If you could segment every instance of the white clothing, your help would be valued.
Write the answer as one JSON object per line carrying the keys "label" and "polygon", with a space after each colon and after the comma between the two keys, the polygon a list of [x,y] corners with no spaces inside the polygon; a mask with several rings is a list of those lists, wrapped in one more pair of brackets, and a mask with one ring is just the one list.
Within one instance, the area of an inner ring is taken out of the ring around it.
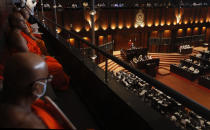
{"label": "white clothing", "polygon": [[[36,1],[34,2],[34,0],[27,0],[26,4],[30,10],[30,13],[31,15],[34,15],[34,7],[36,6],[37,3]],[[33,2],[34,2],[34,3]]]}

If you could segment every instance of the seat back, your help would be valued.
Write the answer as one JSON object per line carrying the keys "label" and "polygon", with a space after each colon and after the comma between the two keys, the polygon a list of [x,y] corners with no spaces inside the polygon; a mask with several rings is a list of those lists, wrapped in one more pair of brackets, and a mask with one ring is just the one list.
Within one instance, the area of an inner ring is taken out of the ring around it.
{"label": "seat back", "polygon": [[72,130],[77,130],[77,129],[73,124],[68,118],[62,111],[55,103],[50,97],[46,96],[44,97],[45,103],[46,103],[52,107],[54,112],[55,114],[56,112],[56,116],[60,117],[64,123],[65,127]]}

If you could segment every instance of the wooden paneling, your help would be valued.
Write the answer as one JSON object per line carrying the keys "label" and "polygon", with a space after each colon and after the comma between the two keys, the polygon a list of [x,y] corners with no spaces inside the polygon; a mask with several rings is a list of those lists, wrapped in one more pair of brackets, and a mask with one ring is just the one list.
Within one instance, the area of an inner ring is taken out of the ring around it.
{"label": "wooden paneling", "polygon": [[158,31],[154,31],[152,32],[150,37],[153,38],[157,38],[158,36]]}
{"label": "wooden paneling", "polygon": [[170,8],[165,10],[166,11],[166,15],[165,19],[166,21],[166,25],[168,25],[168,26],[172,24],[173,22],[174,16],[175,18],[174,13],[174,9],[173,8]]}
{"label": "wooden paneling", "polygon": [[187,28],[186,31],[186,36],[191,36],[192,34],[192,29],[191,28]]}
{"label": "wooden paneling", "polygon": [[[83,37],[83,39],[89,42],[91,42],[91,39],[88,37]],[[83,44],[81,44],[82,47],[87,48],[88,46],[89,45]]]}
{"label": "wooden paneling", "polygon": [[[171,25],[171,23],[175,24],[176,26],[177,19],[176,21],[176,16],[180,13],[182,17],[180,23],[188,24],[195,21],[198,23],[210,20],[210,7],[195,7],[193,8],[180,8],[182,9],[174,8],[153,8],[143,9],[143,12],[145,17],[144,21],[146,21],[145,26],[147,26],[151,27],[154,22],[156,26],[165,25]],[[113,30],[118,29],[129,28],[133,28],[134,26],[136,13],[138,12],[138,9],[121,9],[117,10],[113,9],[108,9],[110,10],[98,10],[95,17],[96,27],[99,31],[101,29],[105,31],[108,28],[112,28]],[[88,27],[87,31],[91,30],[90,29],[90,20],[90,16],[87,10],[72,10],[70,11],[66,10],[62,13],[58,12],[57,14],[58,18],[58,23],[60,24],[64,23],[64,26],[68,29],[70,25],[71,24],[72,24],[74,29],[78,31],[78,27],[81,30]],[[52,20],[54,19],[54,15],[53,10],[51,11],[45,11],[45,16]],[[64,21],[63,22],[61,17],[63,17]]]}
{"label": "wooden paneling", "polygon": [[184,36],[183,29],[178,29],[177,33],[177,37],[181,37]]}
{"label": "wooden paneling", "polygon": [[125,25],[127,29],[131,28],[133,26],[132,19],[132,13],[130,9],[129,11],[125,11],[124,14],[126,16],[125,21]]}
{"label": "wooden paneling", "polygon": [[[85,20],[83,16],[84,16],[83,12],[84,13],[81,9],[80,11],[75,11],[71,12],[71,16],[69,17],[73,20],[71,20],[73,27],[73,28],[76,32],[80,32],[83,28],[84,20]],[[81,22],[78,22],[79,21]]]}
{"label": "wooden paneling", "polygon": [[63,13],[64,23],[64,25],[65,29],[70,30],[71,26],[70,28],[70,19],[68,11],[69,12],[68,10],[67,13]]}
{"label": "wooden paneling", "polygon": [[206,22],[210,22],[210,7],[208,7],[207,15],[206,18],[207,16]]}
{"label": "wooden paneling", "polygon": [[193,35],[198,35],[199,33],[199,28],[197,27],[196,26],[193,30]]}
{"label": "wooden paneling", "polygon": [[154,9],[147,9],[147,18],[146,16],[147,20],[147,24],[146,25],[150,27],[154,24],[153,23],[154,13],[153,14]]}
{"label": "wooden paneling", "polygon": [[155,26],[159,26],[160,24],[160,20],[161,14],[160,13],[161,9],[160,8],[156,8],[154,14],[155,12],[154,24]]}
{"label": "wooden paneling", "polygon": [[75,44],[75,39],[74,38],[70,38],[69,41],[69,42],[73,47]]}
{"label": "wooden paneling", "polygon": [[206,12],[208,11],[207,7],[203,7],[205,8],[201,8],[201,14],[200,23],[202,23],[206,21],[206,15],[207,17]]}
{"label": "wooden paneling", "polygon": [[104,43],[104,36],[98,36],[98,45],[103,45]]}
{"label": "wooden paneling", "polygon": [[202,14],[198,14],[200,13],[200,9],[201,8],[197,7],[195,9],[195,15],[194,13],[195,21],[193,22],[198,23],[199,22],[200,16]]}
{"label": "wooden paneling", "polygon": [[197,8],[191,8],[190,23],[196,22],[195,21],[196,9]]}
{"label": "wooden paneling", "polygon": [[115,44],[115,50],[126,49],[128,48],[128,42],[130,39],[130,37],[127,32],[123,31],[119,31],[121,32],[116,32],[114,36]]}
{"label": "wooden paneling", "polygon": [[108,35],[107,38],[107,42],[111,42],[112,40],[112,35]]}
{"label": "wooden paneling", "polygon": [[210,26],[208,29],[207,27],[206,34],[206,42],[210,43]]}
{"label": "wooden paneling", "polygon": [[[140,9],[97,9],[95,20],[96,40],[100,36],[104,36],[104,42],[103,42],[98,39],[99,44],[103,44],[105,42],[111,40],[109,41],[115,40],[115,49],[119,50],[122,48],[127,48],[127,42],[131,39],[137,47],[147,47],[148,39],[148,35],[150,32],[150,38],[156,38],[160,37],[165,38],[173,38],[171,31],[175,32],[174,40],[177,37],[196,35],[200,34],[200,33],[204,34],[206,31],[206,39],[209,40],[207,33],[210,32],[202,29],[202,25],[198,25],[203,22],[203,23],[208,29],[208,24],[204,23],[210,21],[210,7],[194,7],[192,8],[180,8],[182,9],[174,8],[148,8],[142,9],[144,16],[145,26],[144,28],[140,27],[134,27],[136,21],[135,17],[139,10]],[[90,16],[88,11],[83,9],[84,10],[67,10],[61,13],[57,13],[58,19],[58,23],[60,24],[64,23],[65,28],[69,30],[72,24],[72,30],[78,32],[83,37],[90,37],[91,33],[90,22]],[[53,11],[46,11],[45,14],[47,17],[53,20],[54,16]],[[182,17],[178,26],[173,25],[177,25],[177,21],[176,16],[180,13]],[[110,39],[106,36],[110,33],[112,37]],[[193,29],[196,27],[200,27],[197,31]],[[195,19],[198,24],[197,25],[194,23]],[[156,49],[157,51],[158,44],[153,46],[157,46]],[[64,21],[61,21],[63,17]],[[192,29],[186,29],[190,27]],[[183,30],[177,30],[181,28]],[[166,30],[171,30],[167,32]]]}
{"label": "wooden paneling", "polygon": [[166,14],[167,10],[166,8],[162,8],[161,11],[161,18],[160,25],[163,26],[165,25],[167,13]]}
{"label": "wooden paneling", "polygon": [[192,11],[191,13],[191,8],[185,8],[184,10],[184,14],[183,23],[186,24],[190,23],[192,18],[191,19],[191,15]]}
{"label": "wooden paneling", "polygon": [[118,9],[118,29],[123,29],[125,26],[125,24],[124,20],[125,22],[124,18],[125,20],[124,13],[126,10],[122,10],[122,14],[120,9],[119,11]]}
{"label": "wooden paneling", "polygon": [[207,33],[206,32],[206,27],[202,27],[201,32],[203,34]]}
{"label": "wooden paneling", "polygon": [[171,36],[171,31],[169,30],[164,30],[163,35],[164,38],[170,38]]}
{"label": "wooden paneling", "polygon": [[110,13],[110,25],[111,29],[114,29],[112,30],[116,29],[117,23],[117,12],[115,11],[110,11],[111,15]]}
{"label": "wooden paneling", "polygon": [[104,11],[104,13],[102,12],[100,12],[100,19],[99,17],[100,22],[100,26],[103,30],[107,30],[108,26],[109,26],[108,23],[108,18],[109,14],[108,13]]}
{"label": "wooden paneling", "polygon": [[64,19],[64,14],[61,12],[57,12],[57,23],[62,26],[64,26],[64,20],[63,17]]}

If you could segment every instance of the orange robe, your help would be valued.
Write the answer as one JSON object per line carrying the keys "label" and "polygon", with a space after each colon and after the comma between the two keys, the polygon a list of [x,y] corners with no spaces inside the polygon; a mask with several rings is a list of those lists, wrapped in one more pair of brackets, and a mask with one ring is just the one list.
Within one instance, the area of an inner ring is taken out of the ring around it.
{"label": "orange robe", "polygon": [[32,35],[40,39],[42,38],[40,34],[33,34],[33,29],[31,28],[31,24],[27,21],[26,20],[26,24],[30,32],[31,34],[32,32]]}
{"label": "orange robe", "polygon": [[40,117],[43,122],[48,128],[49,129],[63,129],[62,125],[52,116],[53,114],[51,110],[53,109],[48,105],[44,103],[45,102],[39,99],[36,102],[31,105],[31,107],[33,111],[36,115]]}
{"label": "orange robe", "polygon": [[68,89],[69,85],[69,78],[67,74],[63,71],[63,68],[61,64],[59,64],[59,62],[54,58],[50,56],[46,56],[45,59],[45,60],[48,65],[48,69],[50,74],[53,75],[53,79],[51,83],[54,88],[60,90],[64,90]]}
{"label": "orange robe", "polygon": [[27,44],[29,51],[34,53],[38,55],[42,55],[42,53],[36,42],[37,41],[35,41],[28,36],[28,35],[23,32],[21,32],[21,34],[23,37],[27,42]]}
{"label": "orange robe", "polygon": [[26,21],[26,24],[29,30],[32,35],[33,36],[38,38],[38,40],[36,42],[39,47],[41,51],[44,55],[48,54],[47,49],[45,45],[45,43],[42,39],[41,41],[41,35],[39,34],[33,34],[32,30],[31,25],[30,23]]}
{"label": "orange robe", "polygon": [[128,44],[128,46],[130,49],[132,45],[132,41],[129,41]]}
{"label": "orange robe", "polygon": [[[66,90],[68,88],[69,84],[69,78],[63,70],[63,68],[61,64],[54,58],[50,56],[45,56],[45,62],[47,63],[48,67],[49,74],[53,75],[52,85],[55,89],[62,90]],[[26,34],[23,32],[21,32],[21,35],[24,37],[28,44],[27,45],[29,49],[29,51],[39,55],[43,55],[42,54],[39,47],[37,46],[36,42],[32,39]]]}

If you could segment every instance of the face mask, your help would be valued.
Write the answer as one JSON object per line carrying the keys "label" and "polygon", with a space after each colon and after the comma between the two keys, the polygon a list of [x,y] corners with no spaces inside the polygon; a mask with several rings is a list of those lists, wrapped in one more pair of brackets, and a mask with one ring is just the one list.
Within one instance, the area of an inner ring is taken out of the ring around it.
{"label": "face mask", "polygon": [[45,83],[38,81],[37,80],[35,84],[39,84],[43,86],[43,89],[41,93],[39,94],[35,93],[37,94],[34,93],[34,94],[37,98],[41,98],[43,95],[44,97],[44,95],[46,92],[47,84],[47,80]]}

